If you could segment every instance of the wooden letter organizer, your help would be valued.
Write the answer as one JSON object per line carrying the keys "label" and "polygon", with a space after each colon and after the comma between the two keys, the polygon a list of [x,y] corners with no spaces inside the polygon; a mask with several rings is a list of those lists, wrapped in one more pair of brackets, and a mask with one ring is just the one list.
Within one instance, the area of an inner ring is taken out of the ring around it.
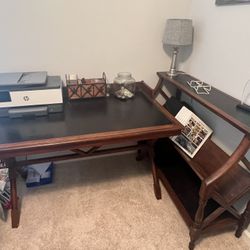
{"label": "wooden letter organizer", "polygon": [[105,97],[107,92],[106,77],[105,73],[104,72],[102,78],[98,78],[86,79],[83,78],[79,80],[77,76],[76,79],[72,80],[67,74],[66,76],[66,88],[67,86],[68,99],[71,100],[88,98],[99,97]]}

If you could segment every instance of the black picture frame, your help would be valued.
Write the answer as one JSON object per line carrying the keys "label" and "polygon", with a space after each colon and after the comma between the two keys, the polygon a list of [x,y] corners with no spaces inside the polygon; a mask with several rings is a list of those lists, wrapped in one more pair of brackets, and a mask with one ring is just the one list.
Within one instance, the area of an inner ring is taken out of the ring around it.
{"label": "black picture frame", "polygon": [[218,5],[227,5],[242,4],[249,4],[250,2],[250,0],[216,0],[215,4]]}

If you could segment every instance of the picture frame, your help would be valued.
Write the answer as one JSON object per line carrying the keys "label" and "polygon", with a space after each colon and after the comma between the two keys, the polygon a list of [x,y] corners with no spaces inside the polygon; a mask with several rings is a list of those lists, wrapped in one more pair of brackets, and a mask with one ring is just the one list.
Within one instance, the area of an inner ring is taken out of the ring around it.
{"label": "picture frame", "polygon": [[218,5],[228,5],[243,4],[249,4],[250,2],[250,0],[216,0],[215,4]]}
{"label": "picture frame", "polygon": [[193,158],[202,146],[211,135],[213,131],[210,127],[209,127],[197,116],[194,113],[184,106],[180,109],[180,110],[175,117],[184,127],[181,132],[181,134],[174,136],[170,137],[171,140],[184,152],[190,157]]}

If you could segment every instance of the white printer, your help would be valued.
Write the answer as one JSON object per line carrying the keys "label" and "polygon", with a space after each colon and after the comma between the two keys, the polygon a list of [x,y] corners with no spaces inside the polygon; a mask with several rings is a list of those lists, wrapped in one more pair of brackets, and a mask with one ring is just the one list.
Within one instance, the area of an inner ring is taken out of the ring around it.
{"label": "white printer", "polygon": [[0,117],[7,117],[14,118],[28,116],[41,116],[46,115],[50,113],[63,112],[62,82],[60,76],[47,76],[47,72],[41,71],[39,72],[29,72],[7,73],[0,73]]}

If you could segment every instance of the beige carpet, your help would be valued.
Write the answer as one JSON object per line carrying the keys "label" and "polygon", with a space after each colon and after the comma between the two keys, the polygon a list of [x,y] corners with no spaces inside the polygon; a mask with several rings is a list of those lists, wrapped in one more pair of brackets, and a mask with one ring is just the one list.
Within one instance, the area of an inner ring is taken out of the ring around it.
{"label": "beige carpet", "polygon": [[[152,180],[148,162],[136,162],[134,154],[109,157],[64,163],[58,164],[55,173],[54,183],[45,187],[28,189],[22,186],[22,211],[19,229],[10,229],[10,219],[6,222],[0,222],[0,250],[6,250],[13,249],[17,250],[60,249],[64,250],[79,249],[143,249],[147,250],[160,249],[165,250],[188,249],[189,236],[187,228],[165,190],[163,190],[163,200],[157,201],[154,196],[152,186]],[[234,249],[245,250],[250,249],[249,241],[245,235],[239,240],[230,232],[204,239],[197,245],[196,249]]]}

